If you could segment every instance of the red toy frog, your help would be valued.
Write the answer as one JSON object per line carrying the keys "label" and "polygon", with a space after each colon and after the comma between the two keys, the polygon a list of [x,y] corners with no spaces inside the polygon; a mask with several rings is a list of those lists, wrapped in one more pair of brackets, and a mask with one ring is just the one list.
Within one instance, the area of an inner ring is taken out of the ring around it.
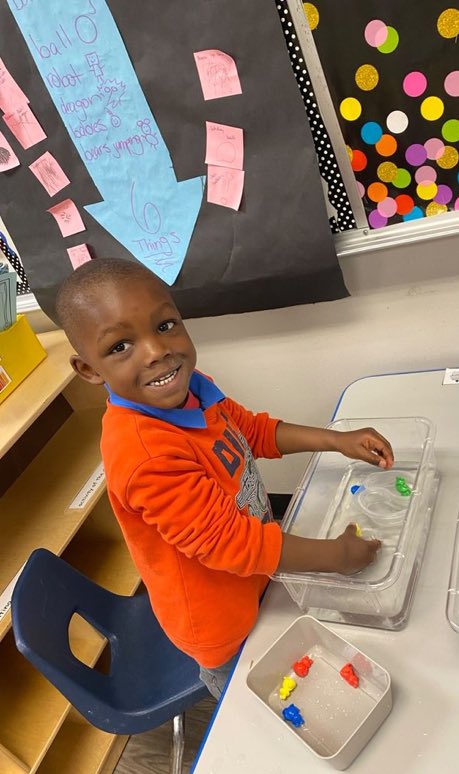
{"label": "red toy frog", "polygon": [[353,687],[356,688],[359,686],[359,679],[355,672],[353,667],[351,663],[346,663],[340,671],[341,676]]}
{"label": "red toy frog", "polygon": [[296,674],[301,677],[307,676],[310,668],[314,661],[306,655],[301,659],[293,664],[293,669]]}

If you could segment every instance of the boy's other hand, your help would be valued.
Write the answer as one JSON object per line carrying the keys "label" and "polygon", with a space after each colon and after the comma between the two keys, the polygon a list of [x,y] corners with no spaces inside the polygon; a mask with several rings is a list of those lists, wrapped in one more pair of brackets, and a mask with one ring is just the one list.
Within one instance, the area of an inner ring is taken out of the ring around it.
{"label": "boy's other hand", "polygon": [[390,469],[393,465],[394,461],[394,457],[391,445],[392,444],[373,428],[363,428],[358,430],[343,432],[336,432],[335,442],[337,451],[350,458],[362,460],[376,466],[386,469]]}
{"label": "boy's other hand", "polygon": [[376,539],[366,540],[356,536],[356,524],[349,524],[341,535],[335,539],[336,555],[336,567],[333,571],[346,575],[350,575],[363,569],[375,560],[377,552],[381,546],[381,541]]}

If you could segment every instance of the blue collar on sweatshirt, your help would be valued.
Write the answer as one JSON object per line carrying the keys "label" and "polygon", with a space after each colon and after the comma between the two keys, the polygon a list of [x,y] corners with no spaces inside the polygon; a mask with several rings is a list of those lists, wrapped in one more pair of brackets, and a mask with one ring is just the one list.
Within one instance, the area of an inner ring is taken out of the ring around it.
{"label": "blue collar on sweatshirt", "polygon": [[175,426],[193,428],[206,428],[207,424],[203,411],[226,397],[211,380],[194,370],[190,380],[190,390],[198,399],[200,403],[200,408],[190,409],[162,409],[124,399],[116,394],[106,385],[109,395],[110,404],[132,409],[149,416],[166,421]]}

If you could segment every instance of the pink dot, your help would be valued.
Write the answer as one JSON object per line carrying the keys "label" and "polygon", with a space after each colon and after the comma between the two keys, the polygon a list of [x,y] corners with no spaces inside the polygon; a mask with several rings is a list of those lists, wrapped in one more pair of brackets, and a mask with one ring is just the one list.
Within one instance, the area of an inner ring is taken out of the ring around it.
{"label": "pink dot", "polygon": [[455,202],[454,208],[455,210],[459,210],[459,197],[458,197]]}
{"label": "pink dot", "polygon": [[459,71],[457,70],[449,73],[446,77],[444,81],[444,88],[447,94],[451,96],[455,97],[459,96]]}
{"label": "pink dot", "polygon": [[427,80],[425,76],[421,72],[417,71],[413,71],[406,75],[403,81],[403,89],[408,96],[413,97],[417,97],[423,94],[427,86]]}
{"label": "pink dot", "polygon": [[377,210],[373,210],[368,216],[368,220],[371,227],[375,229],[383,227],[387,225],[387,217],[382,216]]}
{"label": "pink dot", "polygon": [[434,201],[437,203],[446,205],[450,202],[453,197],[453,192],[451,188],[446,185],[440,184],[437,189],[437,193],[434,198]]}
{"label": "pink dot", "polygon": [[365,188],[363,184],[359,181],[356,181],[356,184],[360,197],[363,198],[365,194]]}
{"label": "pink dot", "polygon": [[437,173],[435,169],[429,166],[421,166],[416,170],[415,177],[417,183],[423,185],[427,185],[436,181],[437,177]]}
{"label": "pink dot", "polygon": [[396,213],[397,209],[397,203],[394,199],[390,197],[386,197],[385,199],[378,203],[377,207],[378,213],[382,216],[386,218],[392,217]]}
{"label": "pink dot", "polygon": [[387,26],[383,21],[375,19],[368,23],[364,32],[365,39],[368,44],[373,47],[377,47],[385,43],[388,35],[388,30]]}
{"label": "pink dot", "polygon": [[427,158],[431,160],[435,160],[439,159],[442,155],[444,151],[444,144],[441,139],[435,138],[431,138],[424,143],[424,147],[427,154]]}

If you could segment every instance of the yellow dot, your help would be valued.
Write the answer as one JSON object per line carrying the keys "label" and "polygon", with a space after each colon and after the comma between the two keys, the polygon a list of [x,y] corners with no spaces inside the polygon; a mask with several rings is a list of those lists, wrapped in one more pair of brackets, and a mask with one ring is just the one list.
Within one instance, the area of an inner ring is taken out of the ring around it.
{"label": "yellow dot", "polygon": [[454,38],[459,35],[459,11],[453,8],[449,8],[441,13],[437,21],[437,28],[440,35],[445,38],[449,39]]}
{"label": "yellow dot", "polygon": [[359,88],[365,91],[371,91],[376,87],[379,81],[379,75],[377,70],[374,66],[367,64],[363,64],[357,70],[355,76],[355,82]]}
{"label": "yellow dot", "polygon": [[430,183],[426,185],[421,184],[417,185],[416,191],[418,196],[422,199],[425,200],[433,199],[437,193],[438,188],[435,183]]}
{"label": "yellow dot", "polygon": [[459,160],[459,154],[455,147],[449,146],[445,146],[442,156],[437,160],[437,164],[444,169],[450,169],[456,166]]}
{"label": "yellow dot", "polygon": [[441,117],[444,111],[444,106],[443,101],[438,97],[433,96],[425,98],[421,104],[420,111],[422,116],[427,120],[432,121],[436,120]]}
{"label": "yellow dot", "polygon": [[360,102],[356,98],[350,97],[343,100],[340,105],[340,110],[341,114],[345,120],[352,121],[358,119],[362,112],[362,108]]}
{"label": "yellow dot", "polygon": [[350,161],[352,162],[353,156],[353,152],[352,148],[348,145],[346,145],[346,150]]}
{"label": "yellow dot", "polygon": [[396,178],[398,169],[394,163],[390,162],[383,162],[378,166],[377,170],[377,174],[378,178],[384,182],[392,182]]}
{"label": "yellow dot", "polygon": [[448,211],[448,207],[444,204],[440,204],[436,202],[430,202],[426,208],[426,216],[433,216],[438,215],[444,213]]}
{"label": "yellow dot", "polygon": [[313,30],[318,26],[319,22],[319,13],[317,7],[313,4],[308,2],[304,2],[303,5],[305,14],[309,24],[311,30]]}

